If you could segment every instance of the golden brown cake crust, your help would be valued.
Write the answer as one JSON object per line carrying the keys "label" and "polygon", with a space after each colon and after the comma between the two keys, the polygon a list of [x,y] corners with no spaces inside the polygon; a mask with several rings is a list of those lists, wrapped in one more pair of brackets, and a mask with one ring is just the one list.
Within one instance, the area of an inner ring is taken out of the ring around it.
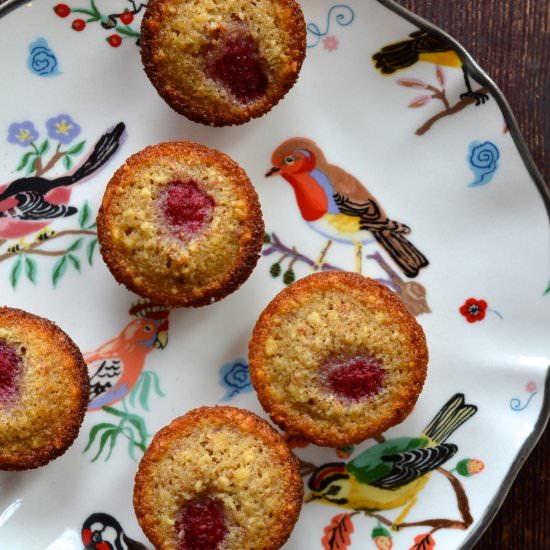
{"label": "golden brown cake crust", "polygon": [[[303,500],[303,485],[297,460],[281,436],[265,421],[250,411],[227,406],[197,408],[174,420],[157,433],[141,460],[135,479],[133,502],[137,518],[145,534],[158,550],[175,550],[174,541],[167,541],[162,533],[161,523],[158,516],[161,512],[154,501],[160,491],[178,491],[176,483],[168,488],[155,485],[159,465],[165,458],[167,454],[175,455],[174,444],[190,438],[195,434],[215,434],[222,430],[229,428],[236,430],[235,441],[249,436],[260,440],[273,465],[277,466],[279,476],[273,480],[279,487],[283,502],[278,501],[279,514],[276,518],[265,517],[266,522],[271,522],[269,528],[264,528],[259,539],[257,532],[254,540],[246,539],[240,542],[238,548],[223,543],[219,549],[228,550],[278,550],[288,538],[298,518]],[[193,461],[185,465],[187,474],[194,477],[193,482],[202,481],[200,466]],[[214,457],[219,477],[223,477],[227,471],[223,466],[224,456]]]}
{"label": "golden brown cake crust", "polygon": [[297,79],[306,53],[306,26],[301,8],[295,0],[269,0],[278,7],[277,27],[286,29],[288,40],[286,46],[287,54],[290,59],[286,64],[280,74],[268,88],[264,96],[260,99],[247,104],[235,105],[228,101],[216,102],[193,97],[188,93],[179,89],[165,73],[166,54],[160,35],[161,23],[166,17],[170,17],[170,9],[189,0],[150,0],[143,18],[141,28],[141,55],[145,71],[160,96],[177,112],[196,122],[214,126],[238,125],[265,114],[280,101],[293,86]]}
{"label": "golden brown cake crust", "polygon": [[[45,421],[54,416],[60,421],[56,433],[48,434],[51,440],[34,449],[25,450],[26,439],[18,436],[14,431],[18,428],[8,421],[8,415],[12,414],[9,409],[0,407],[0,431],[6,441],[0,446],[0,470],[24,470],[40,467],[65,453],[77,437],[87,408],[89,395],[89,379],[86,364],[80,350],[68,335],[53,322],[20,309],[0,306],[0,339],[5,330],[10,339],[28,341],[26,355],[33,355],[30,348],[33,344],[45,348],[42,353],[58,356],[63,360],[63,374],[52,380],[51,372],[43,372],[45,390],[52,386],[52,402],[38,401],[32,405],[45,408],[39,417]],[[60,409],[55,393],[59,385],[69,381],[72,386],[63,388],[63,395],[68,396],[69,408]],[[16,444],[10,445],[7,440],[11,438],[18,440]],[[18,408],[16,403],[12,408]]]}
{"label": "golden brown cake crust", "polygon": [[[392,426],[403,421],[412,410],[421,391],[427,373],[428,351],[423,330],[396,294],[380,283],[354,273],[332,271],[313,274],[297,281],[278,294],[263,311],[256,324],[249,345],[249,362],[251,379],[262,405],[274,422],[291,434],[303,437],[318,445],[337,447],[359,442],[382,433]],[[318,418],[318,422],[306,414],[297,413],[275,391],[269,378],[269,358],[266,351],[272,343],[272,337],[279,330],[285,318],[292,318],[308,298],[315,295],[320,296],[324,293],[341,294],[344,304],[346,296],[350,295],[350,302],[368,310],[375,316],[379,313],[385,317],[381,324],[391,324],[391,332],[397,328],[401,334],[399,338],[406,356],[406,383],[397,394],[393,395],[384,415],[372,417],[368,398],[364,407],[357,406],[359,421],[348,425],[346,419],[339,424],[338,417],[330,419]],[[369,416],[369,422],[361,425],[361,413]]]}
{"label": "golden brown cake crust", "polygon": [[[194,142],[183,141],[179,142],[168,142],[150,146],[131,156],[125,162],[116,172],[108,183],[97,218],[97,226],[101,255],[116,280],[132,291],[159,304],[171,306],[196,307],[207,305],[219,300],[238,289],[247,279],[253,270],[259,258],[264,234],[264,227],[259,199],[253,186],[243,169],[227,155]],[[134,268],[129,265],[125,252],[113,236],[117,223],[117,201],[123,191],[133,185],[132,175],[144,165],[155,165],[158,158],[177,158],[184,167],[188,158],[219,171],[245,204],[246,216],[240,221],[241,227],[238,239],[238,257],[225,271],[208,283],[203,284],[192,289],[186,288],[175,294],[161,285],[165,282],[159,279],[158,274],[151,274],[151,280],[142,281],[143,275],[137,275]]]}

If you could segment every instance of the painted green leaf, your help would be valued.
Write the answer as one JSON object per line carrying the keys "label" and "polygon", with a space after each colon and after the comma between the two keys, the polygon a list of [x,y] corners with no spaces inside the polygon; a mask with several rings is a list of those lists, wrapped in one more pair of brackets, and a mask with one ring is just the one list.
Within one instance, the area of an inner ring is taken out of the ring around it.
{"label": "painted green leaf", "polygon": [[71,157],[67,155],[66,154],[63,158],[63,163],[66,169],[68,170],[72,167],[73,163]]}
{"label": "painted green leaf", "polygon": [[18,257],[17,261],[13,265],[10,274],[10,282],[14,290],[15,290],[19,281],[21,275],[22,269],[22,257]]}
{"label": "painted green leaf", "polygon": [[35,153],[32,151],[25,153],[22,158],[16,169],[16,171],[21,171],[27,164],[30,158],[34,155],[34,154]]}
{"label": "painted green leaf", "polygon": [[68,256],[64,255],[56,262],[53,268],[52,275],[52,280],[54,287],[56,287],[60,279],[66,271],[67,267],[67,257]]}
{"label": "painted green leaf", "polygon": [[33,173],[36,169],[36,164],[38,160],[38,158],[40,157],[36,156],[35,157],[29,165],[27,169],[26,173],[29,174]]}
{"label": "painted green leaf", "polygon": [[93,238],[87,245],[87,257],[89,264],[89,265],[93,265],[93,257],[95,249],[96,246],[98,241],[97,238]]}
{"label": "painted green leaf", "polygon": [[86,140],[83,140],[68,150],[67,153],[70,155],[75,155],[81,152],[85,146]]}
{"label": "painted green leaf", "polygon": [[93,444],[98,433],[103,429],[116,428],[116,426],[110,423],[99,423],[92,427],[89,434],[89,439],[87,444],[83,452],[88,451]]}
{"label": "painted green leaf", "polygon": [[67,252],[71,252],[79,249],[81,246],[84,239],[82,236],[75,241],[67,248]]}
{"label": "painted green leaf", "polygon": [[111,439],[110,450],[104,461],[107,461],[111,453],[119,431],[118,427],[114,427],[105,431],[102,435],[99,442],[99,447],[98,451],[94,457],[92,458],[92,462],[96,461],[102,453],[107,442],[109,438]]}
{"label": "painted green leaf", "polygon": [[548,285],[543,294],[543,295],[547,295],[550,294],[550,279]]}
{"label": "painted green leaf", "polygon": [[88,201],[85,201],[79,213],[79,222],[80,228],[84,228],[88,222],[91,216],[91,210],[89,206]]}
{"label": "painted green leaf", "polygon": [[153,380],[155,392],[156,392],[158,396],[163,397],[167,395],[161,390],[160,385],[160,379],[157,373],[153,372],[149,372]]}
{"label": "painted green leaf", "polygon": [[25,259],[25,267],[27,278],[34,284],[36,284],[37,280],[36,279],[38,267],[36,261],[30,257],[26,256]]}
{"label": "painted green leaf", "polygon": [[130,422],[137,430],[139,434],[142,441],[142,444],[146,445],[146,442],[148,434],[144,420],[138,415],[121,411],[113,407],[108,406],[104,406],[103,410],[109,413],[124,419],[126,421]]}
{"label": "painted green leaf", "polygon": [[42,144],[39,149],[39,153],[41,156],[45,154],[49,149],[50,145],[49,140],[46,139]]}
{"label": "painted green leaf", "polygon": [[140,37],[140,33],[135,31],[131,27],[127,26],[116,26],[116,31],[121,34],[126,36],[139,38]]}
{"label": "painted green leaf", "polygon": [[149,411],[150,409],[148,403],[149,396],[149,392],[151,387],[151,379],[149,372],[145,372],[142,374],[143,378],[143,382],[139,396],[140,403],[144,410]]}
{"label": "painted green leaf", "polygon": [[81,263],[79,259],[80,258],[78,258],[72,254],[69,254],[68,257],[69,260],[75,268],[76,270],[80,272],[81,270]]}

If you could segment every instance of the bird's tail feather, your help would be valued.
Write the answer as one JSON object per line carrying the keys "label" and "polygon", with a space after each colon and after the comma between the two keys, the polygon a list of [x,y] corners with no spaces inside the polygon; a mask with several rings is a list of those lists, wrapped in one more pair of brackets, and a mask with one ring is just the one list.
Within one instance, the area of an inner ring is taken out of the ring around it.
{"label": "bird's tail feather", "polygon": [[465,404],[464,394],[455,394],[441,409],[428,425],[422,433],[438,444],[444,443],[453,432],[457,429],[477,412],[477,408],[475,405]]}
{"label": "bird's tail feather", "polygon": [[396,231],[387,228],[381,229],[369,228],[376,240],[390,255],[407,277],[412,278],[416,277],[421,269],[429,265],[428,259],[405,237],[401,231]]}
{"label": "bird's tail feather", "polygon": [[91,154],[86,160],[71,176],[71,183],[78,181],[92,174],[102,166],[107,163],[117,150],[121,143],[124,137],[125,129],[124,123],[120,122],[115,127],[108,131],[97,141]]}
{"label": "bird's tail feather", "polygon": [[414,40],[410,39],[386,46],[377,53],[372,56],[376,67],[382,74],[391,74],[397,71],[414,65],[419,60],[419,53],[413,48]]}

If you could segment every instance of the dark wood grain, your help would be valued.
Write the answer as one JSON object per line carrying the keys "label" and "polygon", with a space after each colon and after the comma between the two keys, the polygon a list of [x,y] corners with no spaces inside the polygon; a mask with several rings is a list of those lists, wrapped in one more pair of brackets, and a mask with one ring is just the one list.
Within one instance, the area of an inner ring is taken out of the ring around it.
{"label": "dark wood grain", "polygon": [[[511,105],[534,159],[546,182],[550,183],[550,167],[548,163],[550,156],[550,1],[543,0],[399,0],[400,4],[445,30],[463,45],[501,89]],[[550,549],[550,429],[544,435],[520,472],[501,510],[478,544],[475,550],[518,550],[522,549],[543,550]]]}

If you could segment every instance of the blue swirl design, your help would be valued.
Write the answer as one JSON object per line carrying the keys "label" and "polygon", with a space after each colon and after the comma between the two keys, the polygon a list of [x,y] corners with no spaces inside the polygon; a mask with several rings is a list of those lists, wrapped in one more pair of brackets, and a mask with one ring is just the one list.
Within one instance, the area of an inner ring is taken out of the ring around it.
{"label": "blue swirl design", "polygon": [[491,181],[499,166],[498,163],[500,156],[499,150],[495,144],[489,141],[482,142],[475,141],[469,144],[469,153],[468,160],[471,169],[475,175],[475,180],[468,186],[472,187],[484,185]]}
{"label": "blue swirl design", "polygon": [[253,391],[250,379],[249,368],[246,360],[240,358],[223,365],[220,370],[220,383],[223,388],[227,390],[226,395],[220,400],[225,402],[229,401],[239,394]]}
{"label": "blue swirl design", "polygon": [[512,398],[510,401],[510,406],[512,410],[517,411],[521,411],[525,410],[533,398],[538,392],[539,391],[533,391],[529,396],[527,400],[524,404],[522,404],[520,399],[516,397]]}
{"label": "blue swirl design", "polygon": [[336,23],[341,26],[349,26],[354,20],[355,14],[352,8],[343,4],[337,4],[330,8],[327,14],[325,29],[323,32],[316,23],[310,23],[306,26],[308,34],[313,35],[313,41],[307,43],[307,48],[312,48],[318,45],[322,38],[328,34],[333,16]]}
{"label": "blue swirl design", "polygon": [[61,74],[58,68],[58,63],[57,58],[53,51],[49,48],[46,40],[42,36],[29,45],[29,54],[27,64],[30,71],[38,76],[47,77],[55,76]]}

